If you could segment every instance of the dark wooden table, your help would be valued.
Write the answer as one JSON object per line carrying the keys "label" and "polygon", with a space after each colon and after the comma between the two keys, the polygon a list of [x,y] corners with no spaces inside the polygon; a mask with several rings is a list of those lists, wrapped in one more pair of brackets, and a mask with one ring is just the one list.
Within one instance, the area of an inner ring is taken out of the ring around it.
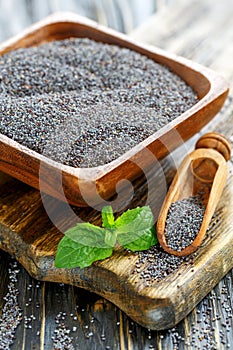
{"label": "dark wooden table", "polygon": [[[12,341],[11,349],[78,349],[82,350],[121,349],[216,349],[233,349],[233,315],[232,311],[233,301],[232,291],[233,281],[233,271],[229,272],[219,283],[185,319],[172,329],[161,331],[151,331],[138,325],[111,303],[95,294],[75,287],[61,284],[38,281],[29,276],[23,267],[5,252],[0,251],[0,317],[14,318],[15,324],[15,337]],[[215,4],[211,0],[182,2],[177,1],[165,10],[158,13],[140,28],[131,35],[141,40],[187,57],[211,67],[226,77],[228,81],[232,83],[233,69],[232,59],[233,55],[233,6],[230,0],[224,0]],[[218,131],[226,135],[233,145],[233,111],[231,93],[223,110],[205,129]],[[164,163],[164,169],[169,173],[170,162],[168,158]],[[231,160],[229,166],[231,180],[233,165]],[[182,149],[177,152],[176,158],[182,157]],[[187,144],[193,147],[193,139]],[[231,216],[233,231],[233,209]],[[232,181],[227,185],[232,187]],[[0,348],[5,350],[7,346]]]}

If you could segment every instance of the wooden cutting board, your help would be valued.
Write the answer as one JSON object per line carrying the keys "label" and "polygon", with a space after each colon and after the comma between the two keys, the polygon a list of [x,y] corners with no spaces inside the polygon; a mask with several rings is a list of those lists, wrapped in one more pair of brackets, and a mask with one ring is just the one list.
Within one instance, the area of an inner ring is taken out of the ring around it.
{"label": "wooden cutting board", "polygon": [[[188,314],[194,307],[221,279],[233,266],[233,174],[232,170],[233,166],[232,159],[229,163],[229,172],[228,181],[216,211],[216,217],[212,223],[208,236],[201,247],[194,255],[191,263],[182,263],[178,269],[160,281],[156,280],[147,285],[135,267],[138,260],[137,254],[118,249],[114,252],[113,256],[103,261],[94,263],[91,267],[83,269],[58,269],[54,267],[54,258],[58,243],[62,236],[60,232],[51,222],[45,210],[41,199],[40,192],[0,172],[0,248],[8,252],[18,260],[32,276],[39,280],[61,282],[74,285],[97,293],[115,304],[134,320],[145,327],[158,330],[172,327]],[[156,216],[159,212],[163,198],[160,192],[160,187],[163,180],[163,171],[166,175],[166,179],[169,183],[174,175],[174,168],[169,157],[162,162],[162,168],[148,177],[154,187],[154,192],[148,203],[147,194],[147,186],[143,176],[134,182],[135,195],[128,206],[132,208],[138,205],[144,205],[146,201],[151,207]],[[51,197],[46,196],[48,215],[55,215],[60,227],[65,229],[74,224],[71,212],[63,203]],[[86,208],[73,208],[75,213],[82,219],[100,225],[100,214],[92,209]],[[180,160],[184,152],[182,148],[177,156]],[[122,203],[127,202],[127,197],[122,197]]]}

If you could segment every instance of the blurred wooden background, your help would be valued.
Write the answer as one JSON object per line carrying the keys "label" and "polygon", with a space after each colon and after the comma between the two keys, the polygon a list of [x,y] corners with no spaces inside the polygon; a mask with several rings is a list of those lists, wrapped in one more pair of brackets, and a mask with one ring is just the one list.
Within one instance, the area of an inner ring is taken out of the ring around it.
{"label": "blurred wooden background", "polygon": [[87,17],[122,32],[128,33],[147,19],[152,14],[159,10],[167,4],[176,0],[39,0],[0,0],[0,42],[20,31],[32,23],[37,21],[56,11],[71,11]]}

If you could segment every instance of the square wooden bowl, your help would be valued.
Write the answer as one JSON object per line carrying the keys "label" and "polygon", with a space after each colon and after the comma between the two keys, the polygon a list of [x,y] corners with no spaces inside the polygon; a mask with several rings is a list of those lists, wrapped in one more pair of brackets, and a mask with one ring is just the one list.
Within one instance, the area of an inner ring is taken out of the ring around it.
{"label": "square wooden bowl", "polygon": [[84,206],[97,204],[115,194],[117,183],[122,179],[133,180],[145,169],[150,167],[151,157],[148,157],[148,152],[153,154],[156,159],[160,159],[195,134],[214,117],[221,108],[228,93],[228,86],[224,79],[209,69],[186,59],[173,55],[157,48],[138,43],[124,35],[99,25],[92,21],[71,13],[57,13],[37,23],[13,38],[0,45],[0,55],[19,48],[35,46],[45,42],[73,37],[86,37],[97,41],[129,48],[147,56],[153,60],[168,67],[191,86],[199,98],[198,103],[174,120],[115,160],[105,165],[92,168],[75,168],[61,164],[25,147],[3,135],[0,135],[0,170],[48,194],[77,206]]}

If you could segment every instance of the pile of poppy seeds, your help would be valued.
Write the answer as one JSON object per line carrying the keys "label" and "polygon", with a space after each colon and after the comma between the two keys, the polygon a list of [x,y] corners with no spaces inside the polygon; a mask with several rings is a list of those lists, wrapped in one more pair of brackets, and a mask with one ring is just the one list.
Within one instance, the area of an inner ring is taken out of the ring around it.
{"label": "pile of poppy seeds", "polygon": [[167,68],[143,55],[125,48],[93,41],[89,39],[74,38],[42,44],[37,47],[23,48],[7,53],[0,58],[0,132],[23,145],[58,162],[75,167],[90,167],[102,165],[115,159],[179,116],[198,101],[197,97],[194,92],[182,79]]}
{"label": "pile of poppy seeds", "polygon": [[202,222],[205,211],[205,207],[202,203],[199,195],[195,195],[172,203],[168,211],[165,227],[165,231],[164,231],[168,247],[176,251],[180,251],[191,244],[196,237],[201,227]]}

